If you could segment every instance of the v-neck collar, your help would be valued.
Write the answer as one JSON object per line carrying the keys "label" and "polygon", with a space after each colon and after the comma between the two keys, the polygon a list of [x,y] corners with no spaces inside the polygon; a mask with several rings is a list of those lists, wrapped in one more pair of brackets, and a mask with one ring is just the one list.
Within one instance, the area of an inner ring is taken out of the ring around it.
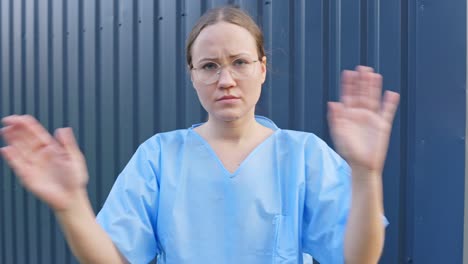
{"label": "v-neck collar", "polygon": [[237,176],[246,163],[250,160],[253,155],[261,149],[263,145],[272,140],[272,139],[280,130],[273,121],[265,117],[261,116],[255,116],[256,121],[262,125],[273,130],[273,133],[266,138],[251,151],[247,156],[241,163],[234,172],[231,173],[225,166],[210,144],[199,134],[193,129],[197,127],[203,124],[203,123],[194,124],[188,129],[190,133],[192,133],[206,148],[222,169],[227,176],[231,178]]}

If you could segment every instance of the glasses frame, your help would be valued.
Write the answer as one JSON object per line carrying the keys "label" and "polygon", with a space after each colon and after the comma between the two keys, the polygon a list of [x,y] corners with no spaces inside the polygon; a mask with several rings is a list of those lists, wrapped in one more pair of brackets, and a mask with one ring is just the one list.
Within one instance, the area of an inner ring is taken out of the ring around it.
{"label": "glasses frame", "polygon": [[[236,58],[233,60],[228,64],[220,64],[215,62],[209,61],[214,64],[215,64],[220,67],[219,68],[215,73],[213,76],[218,76],[212,81],[200,81],[203,83],[207,85],[213,84],[219,81],[219,77],[223,68],[230,68],[233,62],[240,58]],[[240,78],[236,75],[232,69],[229,69],[230,74],[233,79],[242,80],[246,78]],[[190,70],[194,70],[196,75],[195,78],[200,79],[197,72],[204,69],[195,67],[192,66]],[[249,65],[254,65],[254,63],[261,62],[261,61],[262,60],[259,59],[251,61],[250,60]],[[252,72],[247,78],[251,76],[254,70],[253,68]]]}

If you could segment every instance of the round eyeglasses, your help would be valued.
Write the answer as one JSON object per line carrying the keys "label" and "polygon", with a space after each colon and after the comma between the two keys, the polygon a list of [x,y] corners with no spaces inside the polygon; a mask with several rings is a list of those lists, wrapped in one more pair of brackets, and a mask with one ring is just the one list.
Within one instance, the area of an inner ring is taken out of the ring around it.
{"label": "round eyeglasses", "polygon": [[198,67],[194,67],[190,70],[193,70],[195,74],[195,78],[199,81],[207,85],[213,84],[218,81],[223,67],[227,67],[232,77],[233,78],[239,80],[247,79],[252,76],[255,70],[255,63],[260,61],[258,60],[251,60],[244,58],[235,58],[230,64],[226,65],[221,65],[215,62],[210,61],[204,62]]}

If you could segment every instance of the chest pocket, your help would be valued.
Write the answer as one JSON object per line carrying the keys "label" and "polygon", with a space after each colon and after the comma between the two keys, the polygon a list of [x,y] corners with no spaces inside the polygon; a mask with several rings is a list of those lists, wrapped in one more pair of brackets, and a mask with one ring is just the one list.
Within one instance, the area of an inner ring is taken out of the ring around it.
{"label": "chest pocket", "polygon": [[275,246],[274,250],[273,263],[278,264],[296,264],[299,256],[298,247],[299,240],[297,232],[297,225],[295,225],[293,217],[284,215],[277,215],[275,220],[276,222],[276,231]]}

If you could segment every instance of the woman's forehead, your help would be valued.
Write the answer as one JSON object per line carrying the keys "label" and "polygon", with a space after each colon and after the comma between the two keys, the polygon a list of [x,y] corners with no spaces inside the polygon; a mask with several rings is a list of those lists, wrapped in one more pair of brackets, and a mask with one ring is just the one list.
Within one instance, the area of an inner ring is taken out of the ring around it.
{"label": "woman's forehead", "polygon": [[257,50],[255,40],[251,33],[244,28],[230,23],[221,22],[210,26],[209,26],[202,30],[192,46],[192,55],[194,59],[204,57],[213,58],[217,58],[221,57],[226,58],[237,56],[240,54],[256,56]]}

